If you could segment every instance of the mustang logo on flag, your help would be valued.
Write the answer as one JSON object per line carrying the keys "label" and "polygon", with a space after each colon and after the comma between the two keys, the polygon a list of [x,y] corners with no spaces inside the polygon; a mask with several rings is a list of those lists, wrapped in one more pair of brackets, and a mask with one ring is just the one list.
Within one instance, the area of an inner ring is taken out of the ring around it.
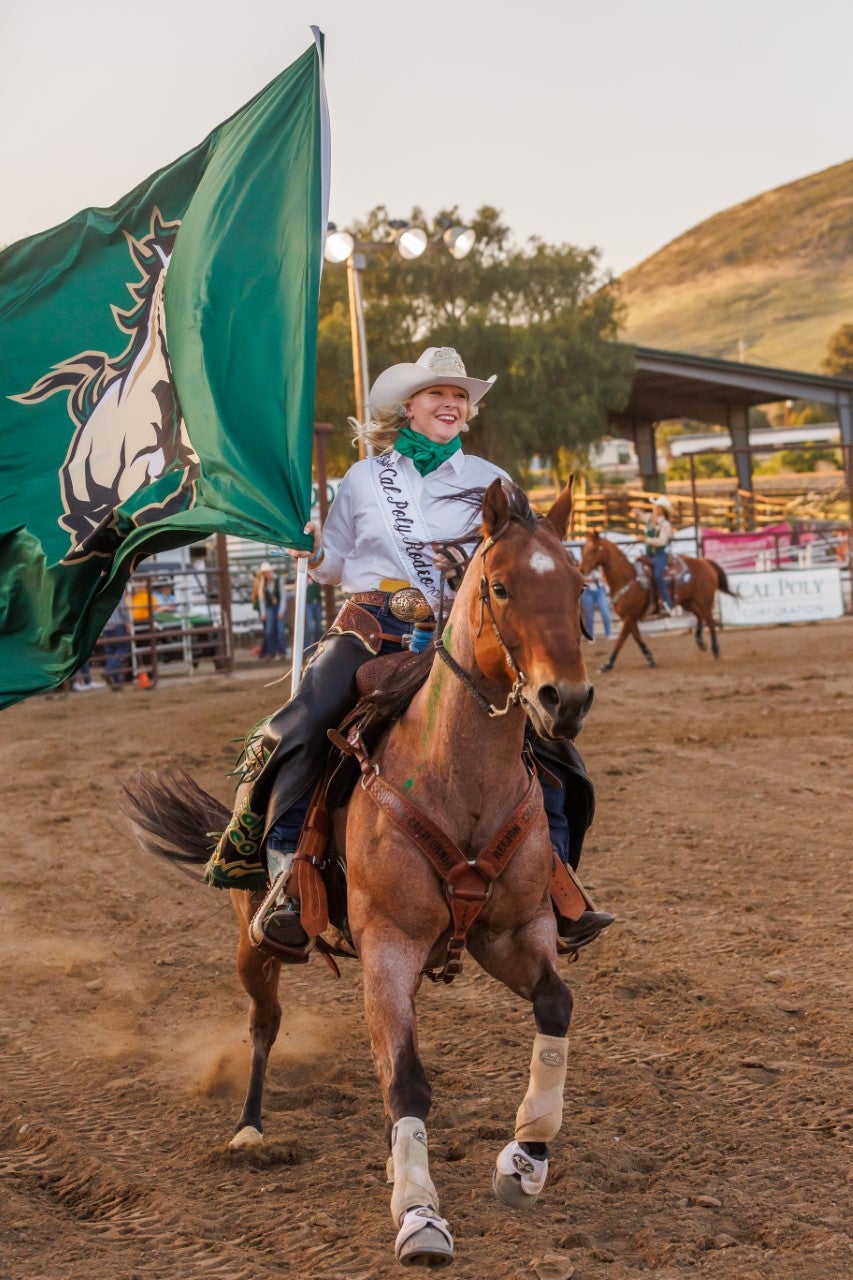
{"label": "mustang logo on flag", "polygon": [[191,150],[148,177],[109,208],[86,208],[67,221],[0,251],[0,707],[58,685],[87,659],[139,560],[209,536],[226,533],[302,549],[311,544],[303,530],[310,513],[317,319],[329,191],[328,130],[319,31],[302,56]]}
{"label": "mustang logo on flag", "polygon": [[96,554],[112,556],[120,539],[115,523],[118,505],[149,488],[148,500],[132,514],[136,526],[166,517],[193,504],[199,460],[186,433],[171,373],[165,330],[164,288],[166,272],[180,221],[165,222],[156,208],[152,211],[149,233],[138,241],[125,232],[131,259],[142,275],[126,285],[135,304],[129,311],[110,306],[118,330],[131,340],[116,358],[102,351],[84,351],[56,365],[26,392],[10,398],[24,404],[36,404],[59,392],[67,393],[68,414],[77,427],[59,475],[64,511],[58,522],[71,534],[71,549],[63,559],[67,563]]}

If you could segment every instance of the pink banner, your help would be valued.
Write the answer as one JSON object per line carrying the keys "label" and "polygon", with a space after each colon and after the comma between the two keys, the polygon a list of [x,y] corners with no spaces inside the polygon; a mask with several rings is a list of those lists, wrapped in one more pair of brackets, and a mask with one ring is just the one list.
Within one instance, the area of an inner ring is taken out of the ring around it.
{"label": "pink banner", "polygon": [[[717,562],[726,570],[748,570],[774,567],[777,560],[780,564],[789,563],[792,558],[791,544],[792,532],[788,523],[778,523],[750,533],[730,533],[720,530],[702,530],[702,555]],[[800,534],[800,545],[811,540],[811,535]]]}

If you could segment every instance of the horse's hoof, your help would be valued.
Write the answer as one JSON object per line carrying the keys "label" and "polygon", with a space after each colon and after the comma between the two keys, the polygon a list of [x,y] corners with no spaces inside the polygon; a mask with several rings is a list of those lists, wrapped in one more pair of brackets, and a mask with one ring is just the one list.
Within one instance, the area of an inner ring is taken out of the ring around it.
{"label": "horse's hoof", "polygon": [[538,1159],[529,1155],[518,1142],[512,1141],[499,1154],[493,1176],[493,1189],[497,1198],[503,1203],[514,1209],[530,1209],[536,1203],[547,1179],[548,1158]]}
{"label": "horse's hoof", "polygon": [[707,646],[704,641],[696,640],[697,646],[702,652],[707,652]]}
{"label": "horse's hoof", "polygon": [[651,669],[656,669],[657,665],[655,661],[651,656],[646,659],[646,666]]}
{"label": "horse's hoof", "polygon": [[599,668],[601,673],[606,673],[610,672],[613,668],[613,663],[610,661],[608,661]]}
{"label": "horse's hoof", "polygon": [[430,1206],[412,1208],[405,1213],[395,1244],[395,1256],[402,1265],[439,1266],[451,1263],[454,1253],[454,1244],[446,1221]]}
{"label": "horse's hoof", "polygon": [[247,1125],[240,1129],[232,1138],[229,1143],[229,1149],[234,1150],[249,1147],[253,1147],[261,1145],[264,1142],[263,1135],[258,1129],[251,1125]]}
{"label": "horse's hoof", "polygon": [[518,1209],[525,1210],[533,1207],[538,1200],[540,1194],[530,1194],[523,1189],[519,1175],[515,1174],[511,1175],[503,1174],[496,1169],[493,1174],[493,1189],[497,1199],[512,1209]]}

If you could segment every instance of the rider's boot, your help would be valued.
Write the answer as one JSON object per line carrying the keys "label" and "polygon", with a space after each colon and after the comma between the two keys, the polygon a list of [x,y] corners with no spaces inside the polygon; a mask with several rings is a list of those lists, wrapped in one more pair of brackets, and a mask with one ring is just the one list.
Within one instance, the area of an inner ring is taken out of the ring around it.
{"label": "rider's boot", "polygon": [[598,910],[574,871],[567,863],[555,858],[555,868],[551,883],[552,902],[557,916],[558,949],[562,952],[576,952],[596,939],[616,919],[612,914]]}
{"label": "rider's boot", "polygon": [[310,949],[311,939],[301,924],[299,903],[297,899],[287,893],[295,853],[295,849],[280,850],[267,848],[267,862],[271,888],[252,920],[250,930],[253,941],[262,949],[286,961],[295,962],[307,959]]}

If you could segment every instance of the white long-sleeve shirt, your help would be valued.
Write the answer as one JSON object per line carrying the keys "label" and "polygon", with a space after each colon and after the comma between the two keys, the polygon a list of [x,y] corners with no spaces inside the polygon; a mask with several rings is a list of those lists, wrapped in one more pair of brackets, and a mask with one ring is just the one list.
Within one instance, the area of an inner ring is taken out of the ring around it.
{"label": "white long-sleeve shirt", "polygon": [[[340,584],[346,593],[380,589],[383,582],[399,583],[409,578],[395,552],[393,542],[378,503],[370,473],[370,461],[365,459],[354,464],[345,475],[332,504],[322,533],[323,561],[309,572],[311,577],[324,584]],[[477,487],[485,488],[496,478],[509,478],[500,468],[483,459],[457,451],[425,478],[421,476],[410,459],[392,449],[391,460],[409,474],[413,490],[433,539],[437,541],[457,540],[479,524],[478,511],[469,503],[449,500],[454,492]]]}

